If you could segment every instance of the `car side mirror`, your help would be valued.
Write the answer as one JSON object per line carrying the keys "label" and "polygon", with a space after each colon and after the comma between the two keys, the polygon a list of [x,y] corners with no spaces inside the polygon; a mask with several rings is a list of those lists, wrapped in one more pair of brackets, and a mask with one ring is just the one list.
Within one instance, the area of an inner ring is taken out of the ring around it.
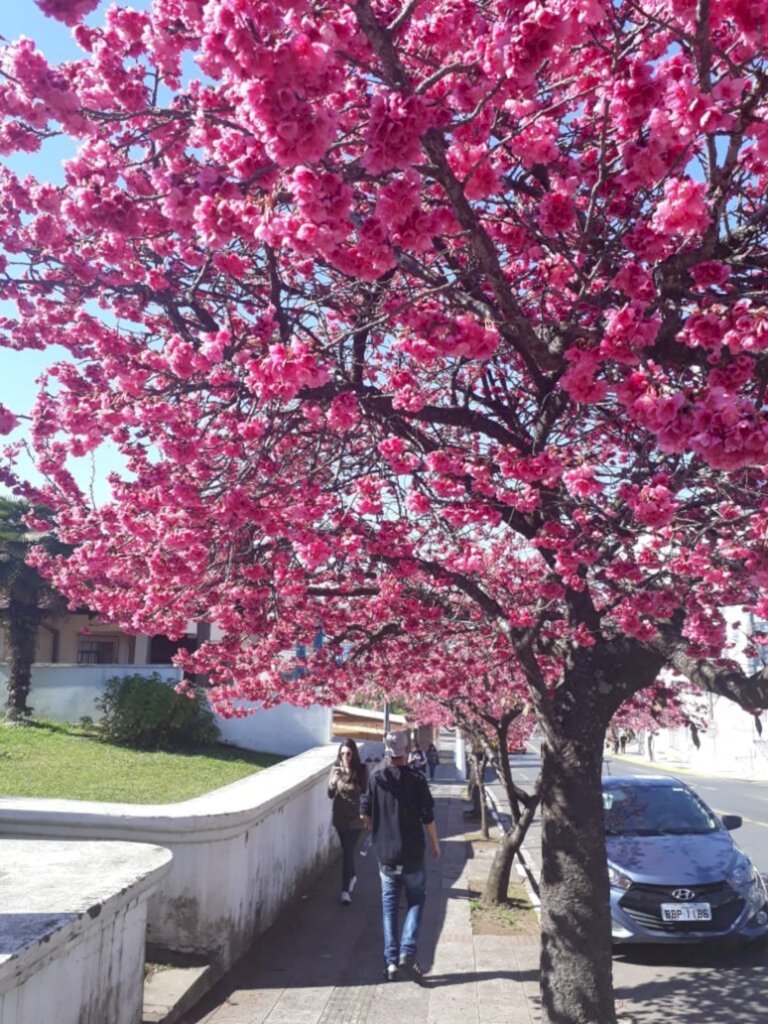
{"label": "car side mirror", "polygon": [[726,830],[734,830],[740,828],[743,824],[742,816],[726,814],[727,815],[722,815],[721,820],[723,825]]}

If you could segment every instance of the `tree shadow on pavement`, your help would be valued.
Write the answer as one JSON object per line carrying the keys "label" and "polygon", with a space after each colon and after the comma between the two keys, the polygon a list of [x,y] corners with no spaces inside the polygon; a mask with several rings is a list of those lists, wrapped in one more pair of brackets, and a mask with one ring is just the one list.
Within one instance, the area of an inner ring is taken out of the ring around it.
{"label": "tree shadow on pavement", "polygon": [[768,985],[768,950],[755,946],[745,948],[709,947],[640,947],[618,953],[614,959],[614,980],[620,1024],[657,1024],[661,1020],[683,1024],[762,1024],[767,1019],[766,992]]}
{"label": "tree shadow on pavement", "polygon": [[476,970],[469,973],[465,972],[447,972],[440,974],[428,974],[419,982],[420,986],[427,989],[437,988],[449,985],[456,985],[465,984],[470,980],[479,983],[491,981],[538,982],[538,970],[519,971],[511,970],[492,970],[486,971]]}

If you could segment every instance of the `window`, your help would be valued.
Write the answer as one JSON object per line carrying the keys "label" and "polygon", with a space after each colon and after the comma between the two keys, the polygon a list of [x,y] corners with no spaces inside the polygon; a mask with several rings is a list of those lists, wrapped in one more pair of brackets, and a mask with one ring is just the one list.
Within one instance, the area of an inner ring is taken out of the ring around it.
{"label": "window", "polygon": [[79,636],[78,645],[77,660],[79,664],[116,664],[118,644],[116,637],[97,637],[89,634],[88,636]]}
{"label": "window", "polygon": [[683,786],[630,786],[612,786],[603,790],[604,817],[606,834],[615,835],[705,834],[718,829],[718,823],[716,818],[691,790]]}
{"label": "window", "polygon": [[149,664],[170,665],[175,654],[180,650],[194,651],[198,645],[195,637],[185,636],[178,640],[170,640],[166,635],[155,635],[151,637],[149,649]]}

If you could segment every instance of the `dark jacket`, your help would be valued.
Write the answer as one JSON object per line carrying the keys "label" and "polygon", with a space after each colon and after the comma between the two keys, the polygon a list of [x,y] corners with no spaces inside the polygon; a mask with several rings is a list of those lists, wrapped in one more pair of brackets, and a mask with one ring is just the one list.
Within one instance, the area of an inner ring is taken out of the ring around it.
{"label": "dark jacket", "polygon": [[434,821],[434,801],[424,776],[407,766],[390,765],[373,774],[369,781],[367,789],[360,802],[361,813],[372,819],[372,841],[378,860],[383,867],[394,867],[401,865],[406,874],[420,866],[424,858],[425,843],[423,825]]}
{"label": "dark jacket", "polygon": [[360,816],[360,798],[362,794],[362,789],[354,778],[345,779],[333,768],[329,777],[328,790],[328,796],[333,800],[332,811],[332,825],[339,830],[359,830],[364,826]]}

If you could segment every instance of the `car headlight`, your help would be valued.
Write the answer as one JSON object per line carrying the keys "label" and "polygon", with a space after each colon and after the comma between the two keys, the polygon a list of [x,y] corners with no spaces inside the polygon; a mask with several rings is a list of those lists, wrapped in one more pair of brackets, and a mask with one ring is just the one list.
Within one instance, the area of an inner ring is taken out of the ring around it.
{"label": "car headlight", "polygon": [[608,863],[608,874],[611,887],[623,890],[628,890],[633,884],[631,879],[617,868]]}
{"label": "car headlight", "polygon": [[739,890],[744,890],[752,885],[759,880],[759,876],[756,870],[752,864],[748,859],[744,858],[738,861],[727,878],[728,884],[733,888]]}

